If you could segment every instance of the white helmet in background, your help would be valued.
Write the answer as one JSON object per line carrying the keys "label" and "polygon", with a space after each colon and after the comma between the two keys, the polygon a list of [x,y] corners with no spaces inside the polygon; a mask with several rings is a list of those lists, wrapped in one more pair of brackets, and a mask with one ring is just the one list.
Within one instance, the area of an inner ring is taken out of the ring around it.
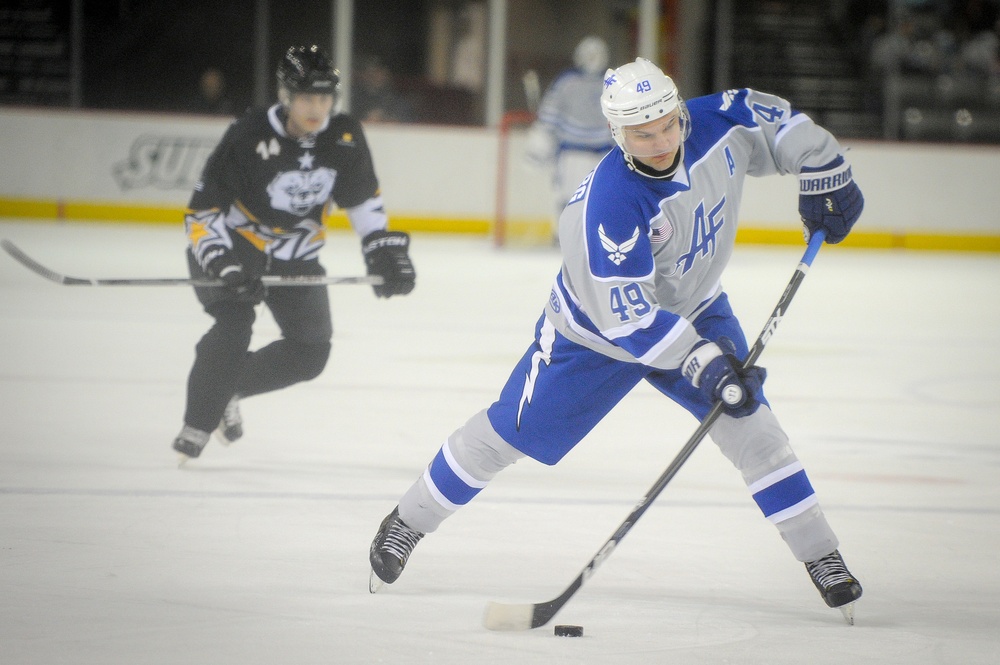
{"label": "white helmet in background", "polygon": [[[690,134],[690,116],[674,82],[649,60],[639,57],[634,62],[625,64],[617,69],[608,69],[605,74],[604,89],[601,98],[601,109],[609,123],[614,140],[630,160],[632,153],[626,148],[623,128],[647,123],[670,114],[678,109],[682,143]],[[634,155],[641,158],[648,155]]]}
{"label": "white helmet in background", "polygon": [[606,42],[598,36],[588,36],[579,42],[575,48],[573,58],[575,66],[584,72],[591,75],[599,75],[608,65],[608,48]]}

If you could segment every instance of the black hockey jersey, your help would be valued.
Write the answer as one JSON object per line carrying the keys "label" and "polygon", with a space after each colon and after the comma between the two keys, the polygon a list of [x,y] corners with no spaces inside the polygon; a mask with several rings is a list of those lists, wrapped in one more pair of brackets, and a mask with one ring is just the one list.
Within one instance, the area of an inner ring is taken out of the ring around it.
{"label": "black hockey jersey", "polygon": [[346,209],[352,224],[360,236],[386,227],[387,222],[369,149],[360,123],[349,115],[336,115],[317,133],[296,139],[288,135],[284,127],[284,112],[279,104],[265,110],[254,110],[232,124],[209,158],[191,197],[185,221],[191,248],[199,263],[216,248],[232,248],[232,233],[239,233],[261,251],[278,260],[301,260],[315,258],[325,240],[322,218],[326,206],[332,204]]}

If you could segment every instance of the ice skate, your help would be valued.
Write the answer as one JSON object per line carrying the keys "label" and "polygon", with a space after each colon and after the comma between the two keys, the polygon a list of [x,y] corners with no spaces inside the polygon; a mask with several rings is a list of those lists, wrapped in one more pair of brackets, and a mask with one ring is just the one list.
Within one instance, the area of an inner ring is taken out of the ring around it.
{"label": "ice skate", "polygon": [[854,625],[854,603],[862,594],[862,588],[860,584],[847,568],[839,551],[835,550],[829,554],[814,561],[805,563],[806,569],[827,605],[840,610],[848,624]]}
{"label": "ice skate", "polygon": [[370,548],[370,560],[372,571],[370,578],[370,593],[376,593],[384,583],[390,584],[396,581],[402,572],[411,553],[417,543],[424,535],[406,525],[398,516],[398,506],[383,520]]}
{"label": "ice skate", "polygon": [[218,427],[214,433],[219,442],[227,446],[241,438],[243,434],[241,414],[239,408],[239,396],[234,395],[225,408],[223,415]]}
{"label": "ice skate", "polygon": [[197,458],[208,443],[210,435],[206,432],[185,425],[179,434],[175,439],[172,446],[180,455],[180,465],[190,459]]}

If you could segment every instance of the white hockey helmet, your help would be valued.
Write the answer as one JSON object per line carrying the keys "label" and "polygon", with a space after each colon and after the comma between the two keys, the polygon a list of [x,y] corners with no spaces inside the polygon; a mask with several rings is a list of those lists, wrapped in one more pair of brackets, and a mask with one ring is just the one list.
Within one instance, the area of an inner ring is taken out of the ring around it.
{"label": "white hockey helmet", "polygon": [[625,144],[624,128],[647,123],[668,115],[677,109],[681,132],[681,143],[690,135],[690,118],[686,107],[673,80],[647,59],[640,57],[616,69],[608,69],[605,74],[603,91],[600,99],[602,111],[610,126],[613,138],[626,155],[632,154]]}
{"label": "white hockey helmet", "polygon": [[585,73],[592,75],[599,75],[608,65],[608,47],[604,40],[596,36],[589,36],[581,40],[575,48],[573,56],[574,65]]}

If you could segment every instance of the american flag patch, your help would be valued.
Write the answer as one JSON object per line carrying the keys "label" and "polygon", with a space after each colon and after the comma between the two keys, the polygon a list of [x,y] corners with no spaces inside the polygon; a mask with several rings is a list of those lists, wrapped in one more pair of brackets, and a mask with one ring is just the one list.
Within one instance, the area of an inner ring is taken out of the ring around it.
{"label": "american flag patch", "polygon": [[664,243],[673,235],[673,228],[670,222],[665,218],[659,218],[661,219],[654,220],[651,229],[650,239],[652,243]]}

